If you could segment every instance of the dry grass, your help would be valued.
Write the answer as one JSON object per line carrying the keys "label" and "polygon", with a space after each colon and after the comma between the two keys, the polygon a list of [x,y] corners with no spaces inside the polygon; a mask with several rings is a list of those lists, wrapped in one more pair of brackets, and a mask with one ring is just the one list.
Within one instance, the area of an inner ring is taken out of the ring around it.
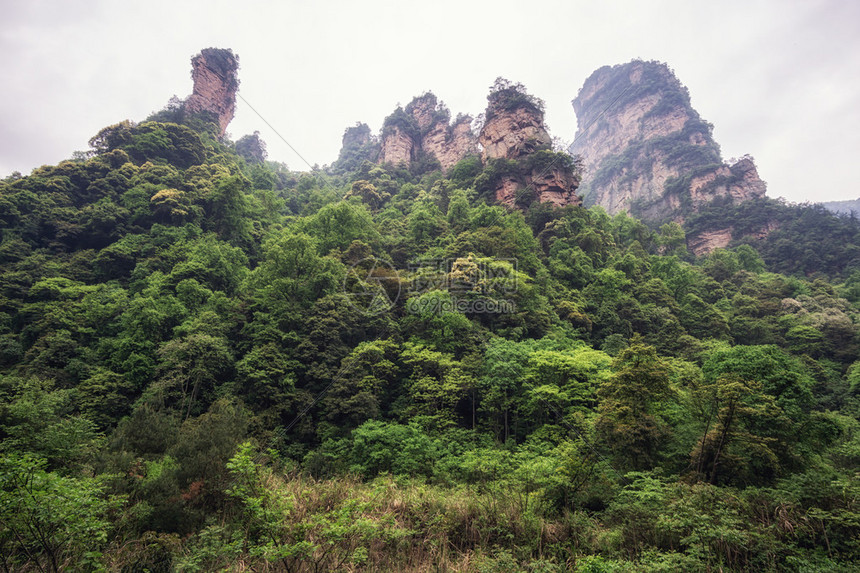
{"label": "dry grass", "polygon": [[254,558],[250,549],[237,558],[217,563],[222,571],[287,571],[291,573],[317,572],[334,570],[350,572],[402,571],[411,573],[491,571],[492,555],[501,547],[518,547],[517,560],[526,562],[556,553],[561,545],[569,544],[571,529],[563,520],[551,521],[535,515],[526,499],[503,491],[478,491],[469,487],[447,488],[385,476],[368,483],[352,477],[319,480],[300,474],[285,476],[268,473],[260,477],[262,485],[290,507],[280,529],[283,545],[304,541],[312,542],[314,549],[305,557],[288,559]]}

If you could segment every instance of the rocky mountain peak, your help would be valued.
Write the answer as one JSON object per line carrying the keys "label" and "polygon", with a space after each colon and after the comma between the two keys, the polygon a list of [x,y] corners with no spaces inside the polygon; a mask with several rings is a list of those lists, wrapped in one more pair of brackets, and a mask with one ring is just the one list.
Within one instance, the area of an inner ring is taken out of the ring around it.
{"label": "rocky mountain peak", "polygon": [[405,111],[414,118],[419,130],[425,132],[435,123],[447,122],[450,118],[450,114],[445,105],[439,103],[436,96],[431,92],[427,92],[421,96],[415,97],[406,107]]}
{"label": "rocky mountain peak", "polygon": [[680,221],[717,197],[728,197],[737,202],[764,196],[767,186],[759,177],[752,158],[747,157],[730,165],[722,159],[719,147],[712,137],[712,127],[692,108],[688,91],[665,63],[638,61],[600,68],[587,79],[572,103],[580,126],[571,151],[583,157],[584,173],[581,189],[587,205],[600,204],[611,214],[625,211],[653,224],[671,220]]}
{"label": "rocky mountain peak", "polygon": [[345,129],[342,139],[342,147],[346,148],[356,146],[360,146],[365,145],[371,141],[371,131],[368,125],[360,122],[355,125]]}
{"label": "rocky mountain peak", "polygon": [[581,203],[576,191],[580,181],[570,157],[565,154],[557,154],[552,151],[552,140],[544,123],[543,101],[527,93],[524,87],[499,77],[491,88],[478,141],[482,147],[482,158],[485,163],[496,162],[503,164],[504,175],[495,179],[494,192],[497,202],[512,207],[528,203],[532,200],[552,203],[557,206],[576,205]]}
{"label": "rocky mountain peak", "polygon": [[533,152],[543,146],[551,146],[551,139],[544,124],[543,101],[526,93],[521,84],[514,84],[500,78],[491,89],[484,121],[478,140],[482,148],[482,157],[484,161],[501,158],[508,159],[516,159]]}
{"label": "rocky mountain peak", "polygon": [[422,153],[429,155],[438,160],[445,172],[467,156],[477,154],[476,138],[471,128],[472,117],[468,116],[458,116],[454,123],[450,123],[450,112],[444,103],[439,102],[434,94],[429,92],[415,98],[404,108],[398,108],[384,121],[380,153],[377,162],[391,164],[410,163]]}
{"label": "rocky mountain peak", "polygon": [[431,92],[415,97],[406,107],[398,107],[384,121],[381,136],[374,139],[365,123],[346,129],[337,165],[341,169],[355,168],[360,160],[376,158],[377,164],[408,165],[436,159],[444,173],[467,157],[480,155],[485,166],[496,160],[511,162],[493,171],[494,175],[487,182],[487,190],[500,203],[510,207],[525,208],[535,200],[562,206],[581,203],[576,191],[580,179],[570,155],[552,152],[552,141],[544,123],[543,101],[527,93],[523,86],[499,78],[491,89],[486,110],[482,117],[480,133],[476,136],[472,128],[473,117],[461,113],[452,122],[450,110]]}

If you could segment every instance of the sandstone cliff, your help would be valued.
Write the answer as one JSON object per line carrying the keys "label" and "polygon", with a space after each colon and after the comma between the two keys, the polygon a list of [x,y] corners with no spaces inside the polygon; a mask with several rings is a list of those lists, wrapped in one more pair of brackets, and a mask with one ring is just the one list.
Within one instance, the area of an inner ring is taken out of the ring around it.
{"label": "sandstone cliff", "polygon": [[[654,224],[672,220],[682,222],[686,216],[717,197],[729,197],[736,202],[764,196],[766,189],[751,158],[746,157],[730,165],[722,160],[718,146],[712,137],[712,126],[703,120],[691,106],[688,92],[664,63],[635,61],[627,64],[599,69],[587,79],[573,103],[580,127],[571,151],[582,157],[585,171],[581,188],[586,204],[600,204],[611,214],[626,211]],[[702,242],[709,245],[721,242],[713,237]]]}
{"label": "sandstone cliff", "polygon": [[487,119],[478,139],[483,149],[482,154],[483,161],[500,158],[509,159],[516,159],[534,151],[540,147],[551,145],[551,140],[543,124],[543,114],[527,107],[518,107],[511,110],[501,109],[491,115],[488,111]]}
{"label": "sandstone cliff", "polygon": [[403,163],[408,165],[414,157],[416,149],[416,144],[414,136],[399,125],[392,125],[383,135],[379,159],[379,163],[390,164],[397,165]]}
{"label": "sandstone cliff", "polygon": [[539,201],[543,203],[551,203],[558,207],[563,207],[569,205],[581,205],[581,199],[576,193],[579,183],[578,177],[572,169],[558,165],[553,167],[533,169],[526,179],[526,183],[534,188]]}
{"label": "sandstone cliff", "polygon": [[199,54],[192,59],[193,93],[184,102],[185,112],[190,113],[211,113],[218,123],[220,130],[220,137],[224,135],[228,125],[234,116],[235,106],[235,98],[239,83],[237,74],[238,68],[238,58],[230,49],[205,48]]}
{"label": "sandstone cliff", "polygon": [[534,201],[547,202],[558,206],[577,205],[581,202],[576,192],[579,182],[578,172],[570,155],[551,151],[552,141],[545,126],[542,101],[526,93],[524,87],[499,79],[491,89],[479,136],[472,131],[472,117],[460,114],[452,123],[449,110],[431,92],[415,98],[405,108],[399,107],[385,119],[380,137],[376,139],[370,136],[369,128],[362,123],[346,130],[339,158],[332,166],[336,169],[348,170],[357,168],[361,161],[374,158],[380,164],[413,166],[417,164],[435,168],[435,161],[445,173],[466,157],[479,155],[487,169],[481,180],[482,191],[499,203],[514,208],[526,208]]}
{"label": "sandstone cliff", "polygon": [[527,94],[523,86],[498,79],[488,98],[488,103],[478,141],[482,147],[482,158],[485,163],[500,162],[503,166],[500,176],[490,178],[489,185],[497,202],[510,207],[521,206],[526,207],[532,201],[548,202],[558,206],[577,205],[581,202],[576,192],[579,182],[573,163],[567,154],[557,154],[551,151],[552,141],[544,123],[543,101]]}
{"label": "sandstone cliff", "polygon": [[472,120],[471,116],[461,115],[451,125],[441,122],[434,123],[422,138],[421,147],[424,151],[435,157],[440,163],[442,169],[446,172],[464,158],[468,156],[477,154],[477,148],[474,134],[471,127]]}
{"label": "sandstone cliff", "polygon": [[725,248],[732,242],[734,229],[731,227],[716,229],[699,233],[687,239],[687,246],[691,252],[697,256],[705,255],[718,248]]}
{"label": "sandstone cliff", "polygon": [[378,162],[397,165],[402,163],[409,164],[423,154],[437,159],[443,171],[447,171],[465,157],[477,154],[476,140],[471,128],[472,117],[468,116],[460,116],[451,124],[450,119],[450,112],[431,92],[412,99],[405,109],[399,108],[385,120]]}
{"label": "sandstone cliff", "polygon": [[527,208],[534,200],[544,203],[551,203],[558,207],[581,204],[581,200],[577,195],[578,179],[571,171],[563,167],[556,167],[547,169],[537,169],[529,171],[522,175],[515,173],[502,175],[492,182],[493,196],[498,203],[511,208]]}

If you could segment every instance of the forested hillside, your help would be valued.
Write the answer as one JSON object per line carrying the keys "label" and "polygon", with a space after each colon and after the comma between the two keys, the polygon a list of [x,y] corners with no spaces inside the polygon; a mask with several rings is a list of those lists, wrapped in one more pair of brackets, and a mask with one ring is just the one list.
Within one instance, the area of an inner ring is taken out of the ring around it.
{"label": "forested hillside", "polygon": [[[490,182],[514,169],[575,168],[577,162],[540,144],[516,161],[466,157],[443,174],[437,161],[382,165],[354,153],[328,168],[301,173],[267,160],[258,134],[232,141],[219,139],[218,120],[173,106],[140,123],[122,122],[94,136],[91,154],[0,181],[0,568],[4,571],[637,571],[854,571],[860,561],[860,459],[858,333],[860,274],[852,272],[858,246],[857,223],[803,208],[809,224],[794,225],[774,201],[703,208],[698,219],[735,217],[738,246],[695,258],[677,222],[653,230],[626,214],[541,202],[526,186],[512,207],[497,205]],[[781,221],[766,243],[744,240],[742,217]]]}

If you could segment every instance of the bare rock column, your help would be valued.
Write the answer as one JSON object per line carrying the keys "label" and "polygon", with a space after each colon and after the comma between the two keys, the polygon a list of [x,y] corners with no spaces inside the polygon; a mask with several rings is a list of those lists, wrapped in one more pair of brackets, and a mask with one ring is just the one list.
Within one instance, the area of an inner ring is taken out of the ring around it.
{"label": "bare rock column", "polygon": [[192,65],[193,93],[185,100],[185,111],[191,113],[202,113],[207,112],[213,114],[217,120],[220,130],[220,136],[224,135],[228,126],[234,115],[236,93],[239,85],[238,74],[238,58],[230,49],[205,48],[199,54],[192,59]]}

